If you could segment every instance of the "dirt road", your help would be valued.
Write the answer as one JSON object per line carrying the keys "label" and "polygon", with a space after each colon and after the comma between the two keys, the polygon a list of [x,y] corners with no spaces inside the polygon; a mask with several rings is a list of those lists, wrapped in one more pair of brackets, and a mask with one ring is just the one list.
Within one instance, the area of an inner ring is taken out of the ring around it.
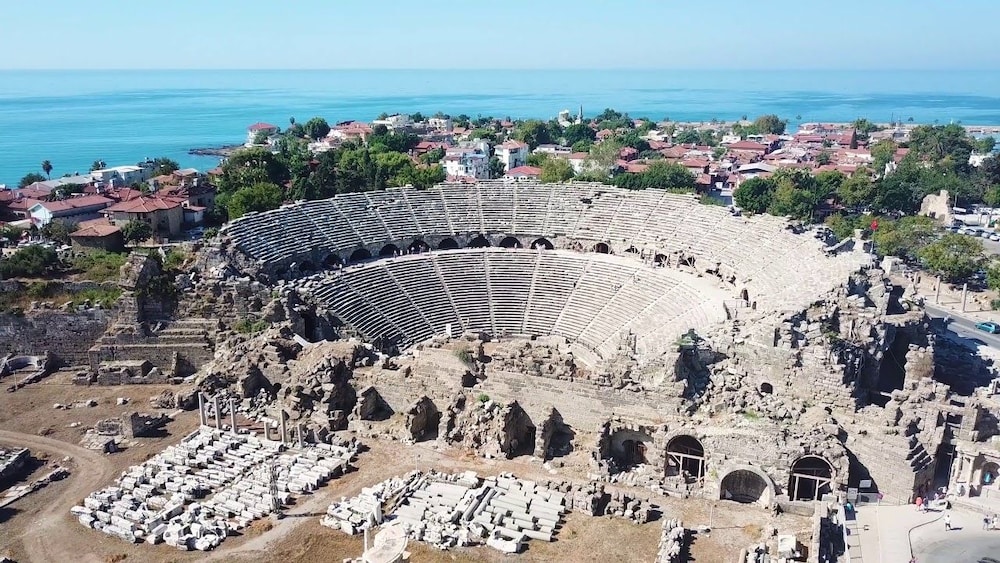
{"label": "dirt road", "polygon": [[57,540],[60,528],[66,525],[66,519],[69,509],[87,495],[112,479],[115,472],[110,462],[102,455],[94,451],[64,442],[35,435],[0,430],[0,442],[16,446],[29,448],[33,453],[44,452],[60,460],[68,455],[72,460],[68,463],[73,472],[65,481],[65,488],[56,502],[50,504],[40,512],[21,538],[30,561],[46,562],[63,561],[72,561],[80,563],[92,561],[101,562],[100,558],[93,554],[81,553]]}

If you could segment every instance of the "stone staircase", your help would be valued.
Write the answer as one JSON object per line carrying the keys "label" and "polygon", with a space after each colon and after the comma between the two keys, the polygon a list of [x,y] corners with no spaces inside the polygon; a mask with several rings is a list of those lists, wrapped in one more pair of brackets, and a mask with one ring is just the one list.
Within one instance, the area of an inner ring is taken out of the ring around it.
{"label": "stone staircase", "polygon": [[156,321],[148,322],[145,331],[139,332],[127,331],[114,333],[110,332],[102,336],[89,352],[91,368],[96,372],[101,363],[122,361],[147,360],[163,372],[172,376],[184,376],[194,372],[214,357],[215,335],[219,322],[209,319],[191,318],[174,321]]}

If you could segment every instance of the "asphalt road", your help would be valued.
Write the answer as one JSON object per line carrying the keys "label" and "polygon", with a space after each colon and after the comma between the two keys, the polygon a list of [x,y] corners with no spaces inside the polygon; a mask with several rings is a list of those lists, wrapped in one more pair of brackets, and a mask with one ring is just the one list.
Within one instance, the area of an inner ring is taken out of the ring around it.
{"label": "asphalt road", "polygon": [[1000,531],[996,531],[969,533],[965,530],[957,530],[950,532],[942,532],[927,543],[922,545],[915,545],[914,549],[918,563],[1000,563]]}
{"label": "asphalt road", "polygon": [[952,320],[948,323],[948,330],[960,338],[960,340],[970,344],[986,345],[992,348],[1000,350],[1000,335],[992,334],[976,329],[975,326],[977,322],[971,319],[966,318],[954,315],[945,309],[938,307],[931,303],[925,303],[925,309],[928,315],[933,318],[943,318],[946,316],[951,315]]}

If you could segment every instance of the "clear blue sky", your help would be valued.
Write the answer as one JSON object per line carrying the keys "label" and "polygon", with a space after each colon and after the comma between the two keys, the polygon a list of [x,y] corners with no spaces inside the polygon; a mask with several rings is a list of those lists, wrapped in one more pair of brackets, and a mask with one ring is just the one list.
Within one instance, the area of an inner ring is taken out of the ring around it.
{"label": "clear blue sky", "polygon": [[698,68],[721,69],[1000,69],[1000,55],[992,28],[1000,18],[1000,0],[711,0],[159,0],[4,0],[0,15],[0,69],[379,68]]}

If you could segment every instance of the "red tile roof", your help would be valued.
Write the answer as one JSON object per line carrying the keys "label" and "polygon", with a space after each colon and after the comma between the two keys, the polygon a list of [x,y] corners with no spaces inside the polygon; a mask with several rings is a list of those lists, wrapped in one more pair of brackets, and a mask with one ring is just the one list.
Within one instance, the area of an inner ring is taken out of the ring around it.
{"label": "red tile roof", "polygon": [[82,227],[70,234],[70,237],[75,238],[81,238],[104,237],[112,235],[121,231],[119,227],[109,224],[105,220],[104,224],[92,224]]}
{"label": "red tile roof", "polygon": [[108,212],[141,213],[148,213],[165,210],[173,209],[181,206],[181,201],[172,198],[152,197],[146,196],[118,203],[108,208]]}
{"label": "red tile roof", "polygon": [[540,176],[542,171],[540,167],[529,166],[525,165],[514,168],[508,171],[505,175],[513,177],[516,176]]}
{"label": "red tile roof", "polygon": [[90,207],[106,207],[114,203],[111,199],[98,195],[85,195],[87,196],[75,197],[59,201],[47,202],[40,202],[41,206],[53,213]]}
{"label": "red tile roof", "polygon": [[750,141],[741,141],[734,143],[730,144],[728,148],[731,150],[742,150],[763,152],[767,151],[768,147],[762,144]]}
{"label": "red tile roof", "polygon": [[258,122],[249,126],[248,129],[250,131],[257,131],[274,130],[279,129],[275,126],[264,122]]}

